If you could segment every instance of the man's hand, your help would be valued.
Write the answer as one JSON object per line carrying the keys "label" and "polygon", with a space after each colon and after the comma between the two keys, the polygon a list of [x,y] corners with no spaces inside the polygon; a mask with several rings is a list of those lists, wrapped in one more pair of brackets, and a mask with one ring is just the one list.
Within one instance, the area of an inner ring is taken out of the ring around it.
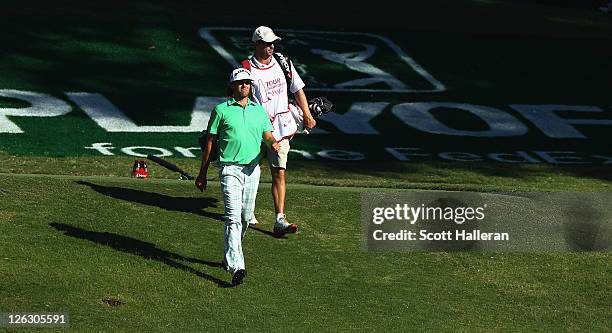
{"label": "man's hand", "polygon": [[304,122],[304,129],[309,130],[316,126],[316,121],[312,115],[310,111],[308,101],[304,92],[302,88],[294,94],[295,100],[297,104],[303,112]]}
{"label": "man's hand", "polygon": [[308,130],[309,130],[315,127],[316,125],[316,121],[310,114],[308,115],[304,114],[304,128]]}
{"label": "man's hand", "polygon": [[214,144],[216,140],[217,136],[212,134],[208,133],[205,140],[205,145],[201,148],[203,149],[201,166],[200,171],[198,175],[195,180],[195,185],[202,193],[206,189],[207,183],[207,173],[210,162],[212,156],[212,152]]}
{"label": "man's hand", "polygon": [[202,192],[206,189],[207,183],[207,179],[205,175],[199,174],[196,179],[195,182],[195,186]]}
{"label": "man's hand", "polygon": [[280,148],[280,145],[278,144],[273,136],[270,131],[265,131],[263,135],[263,138],[267,146],[275,152],[278,152]]}

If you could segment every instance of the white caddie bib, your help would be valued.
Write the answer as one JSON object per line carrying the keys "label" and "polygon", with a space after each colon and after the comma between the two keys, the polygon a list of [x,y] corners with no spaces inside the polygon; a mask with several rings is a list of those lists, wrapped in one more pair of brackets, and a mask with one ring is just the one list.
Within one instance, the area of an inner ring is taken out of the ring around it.
{"label": "white caddie bib", "polygon": [[250,59],[251,73],[254,83],[252,89],[254,100],[263,106],[271,120],[273,129],[273,135],[277,142],[287,138],[291,138],[298,130],[297,125],[293,116],[290,111],[287,89],[291,89],[292,93],[304,88],[304,84],[292,65],[291,67],[293,78],[291,87],[287,87],[287,84],[284,73],[280,66],[273,57],[269,65],[263,65],[252,58]]}

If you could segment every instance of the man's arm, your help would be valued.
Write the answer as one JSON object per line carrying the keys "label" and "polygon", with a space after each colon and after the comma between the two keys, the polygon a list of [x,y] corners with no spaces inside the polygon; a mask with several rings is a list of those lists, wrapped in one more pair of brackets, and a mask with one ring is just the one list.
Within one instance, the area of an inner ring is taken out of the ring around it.
{"label": "man's arm", "polygon": [[311,114],[306,96],[302,88],[296,92],[294,94],[296,102],[301,109],[303,113],[304,117],[304,128],[309,129],[316,127],[316,122],[314,118]]}
{"label": "man's arm", "polygon": [[206,190],[207,180],[207,171],[211,161],[210,160],[212,155],[212,151],[214,147],[214,142],[215,144],[217,136],[209,133],[206,138],[204,149],[202,153],[202,159],[201,164],[200,171],[195,181],[195,186],[201,191]]}
{"label": "man's arm", "polygon": [[273,151],[278,152],[280,148],[279,144],[276,141],[271,132],[272,131],[265,131],[263,135],[264,141],[268,147],[270,147]]}

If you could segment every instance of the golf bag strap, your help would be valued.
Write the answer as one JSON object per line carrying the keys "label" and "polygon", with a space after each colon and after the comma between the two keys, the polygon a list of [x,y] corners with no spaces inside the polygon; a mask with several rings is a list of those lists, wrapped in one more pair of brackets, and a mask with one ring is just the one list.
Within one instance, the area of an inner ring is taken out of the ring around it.
{"label": "golf bag strap", "polygon": [[277,62],[280,66],[283,71],[287,84],[287,91],[289,94],[289,91],[292,81],[291,65],[291,61],[287,55],[283,55],[282,53],[273,53],[273,55]]}
{"label": "golf bag strap", "polygon": [[241,62],[242,67],[250,71],[251,70],[251,66],[250,61],[249,59],[246,59],[242,61]]}

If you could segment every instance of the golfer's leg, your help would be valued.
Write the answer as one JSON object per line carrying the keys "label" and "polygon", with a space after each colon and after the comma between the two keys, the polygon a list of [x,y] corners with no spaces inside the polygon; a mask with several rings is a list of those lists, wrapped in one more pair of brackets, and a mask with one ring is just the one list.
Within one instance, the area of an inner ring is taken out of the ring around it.
{"label": "golfer's leg", "polygon": [[228,266],[228,270],[233,274],[239,269],[245,269],[244,259],[242,249],[242,225],[241,220],[242,204],[243,186],[240,168],[236,166],[230,165],[222,167],[220,172],[221,188],[224,204],[224,216],[225,220],[224,241],[224,257]]}
{"label": "golfer's leg", "polygon": [[244,236],[248,228],[248,223],[254,212],[258,187],[260,178],[260,168],[258,164],[257,165],[251,166],[245,168],[245,184],[243,196],[242,217],[242,236]]}

